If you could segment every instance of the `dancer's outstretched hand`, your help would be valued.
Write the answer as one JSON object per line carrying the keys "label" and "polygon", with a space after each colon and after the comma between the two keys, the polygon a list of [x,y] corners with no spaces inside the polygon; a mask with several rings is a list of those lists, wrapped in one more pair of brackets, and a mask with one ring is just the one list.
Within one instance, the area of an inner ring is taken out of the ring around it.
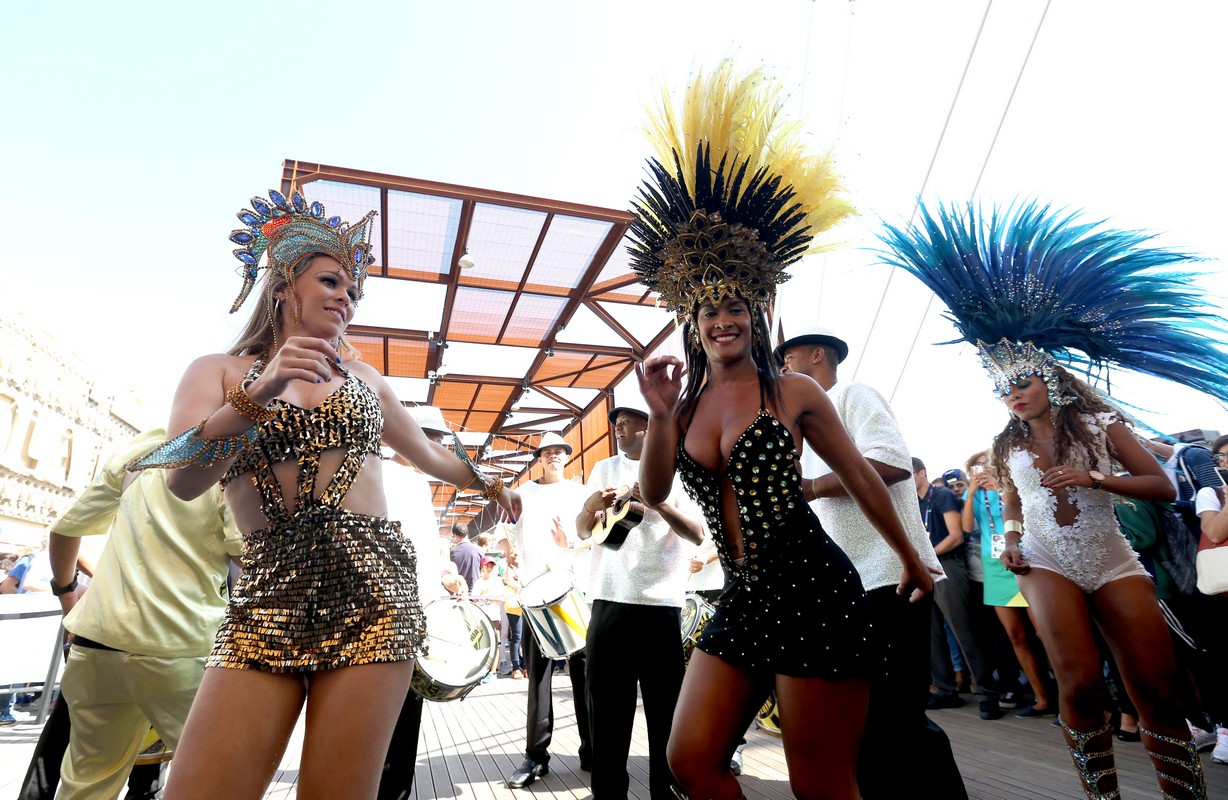
{"label": "dancer's outstretched hand", "polygon": [[506,488],[496,497],[496,502],[502,512],[507,515],[511,522],[514,523],[519,519],[522,511],[522,502],[518,493],[512,489]]}

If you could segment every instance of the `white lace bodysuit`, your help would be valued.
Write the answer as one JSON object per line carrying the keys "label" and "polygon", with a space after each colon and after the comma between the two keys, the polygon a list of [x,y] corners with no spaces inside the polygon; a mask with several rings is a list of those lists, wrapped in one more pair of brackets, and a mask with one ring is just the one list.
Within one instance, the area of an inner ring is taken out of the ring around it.
{"label": "white lace bodysuit", "polygon": [[[1030,567],[1058,572],[1071,580],[1087,593],[1094,592],[1113,580],[1134,575],[1149,576],[1121,531],[1114,513],[1112,496],[1108,491],[1077,487],[1066,490],[1077,516],[1072,525],[1060,525],[1056,520],[1057,496],[1040,483],[1042,474],[1029,450],[1013,449],[1006,460],[1019,495],[1023,512],[1023,536],[1020,547],[1024,559]],[[1107,427],[1118,420],[1115,414],[1108,412],[1095,415],[1083,415],[1083,421],[1096,435],[1096,463],[1082,468],[1110,472],[1111,463],[1107,448]]]}

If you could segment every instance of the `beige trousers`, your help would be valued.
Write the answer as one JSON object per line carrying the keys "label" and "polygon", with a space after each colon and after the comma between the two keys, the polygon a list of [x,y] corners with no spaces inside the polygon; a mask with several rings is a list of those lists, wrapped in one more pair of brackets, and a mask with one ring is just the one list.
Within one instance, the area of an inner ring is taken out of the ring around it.
{"label": "beige trousers", "polygon": [[107,800],[120,796],[149,727],[153,726],[170,749],[177,747],[191,705],[203,676],[205,659],[145,656],[73,645],[61,683],[62,696],[68,703],[71,726],[69,745],[62,762],[60,787],[56,800],[84,798]]}

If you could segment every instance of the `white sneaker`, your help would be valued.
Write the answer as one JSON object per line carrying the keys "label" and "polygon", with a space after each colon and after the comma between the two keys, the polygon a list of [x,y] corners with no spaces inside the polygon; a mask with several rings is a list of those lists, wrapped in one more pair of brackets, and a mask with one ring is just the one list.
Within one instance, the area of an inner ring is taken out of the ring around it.
{"label": "white sneaker", "polygon": [[731,759],[730,770],[734,776],[741,776],[743,769],[743,750],[746,744],[741,744],[736,749]]}
{"label": "white sneaker", "polygon": [[1192,737],[1192,741],[1193,745],[1198,752],[1204,752],[1211,749],[1217,745],[1217,734],[1199,728],[1187,721]]}
{"label": "white sneaker", "polygon": [[1217,726],[1216,731],[1216,744],[1212,756],[1212,762],[1220,764],[1228,764],[1228,727]]}

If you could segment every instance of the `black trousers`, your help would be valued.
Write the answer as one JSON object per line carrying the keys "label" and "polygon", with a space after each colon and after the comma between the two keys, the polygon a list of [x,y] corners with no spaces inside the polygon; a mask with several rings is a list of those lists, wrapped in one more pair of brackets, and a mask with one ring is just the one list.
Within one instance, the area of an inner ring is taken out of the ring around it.
{"label": "black trousers", "polygon": [[876,639],[882,649],[882,673],[871,682],[868,713],[857,768],[858,784],[863,800],[876,800],[915,796],[919,778],[924,781],[927,795],[950,800],[967,800],[967,794],[946,733],[926,716],[930,678],[930,634],[933,599],[930,595],[912,604],[906,596],[897,595],[895,586],[886,586],[867,592]]}
{"label": "black trousers", "polygon": [[593,605],[586,646],[588,663],[586,689],[593,729],[592,789],[594,800],[626,800],[628,792],[628,760],[637,701],[637,686],[642,697],[649,745],[649,772],[650,794],[653,800],[672,800],[671,786],[675,782],[667,764],[666,749],[684,673],[681,643],[681,609],[674,607],[638,605],[598,600]]}
{"label": "black trousers", "polygon": [[[17,800],[53,800],[60,781],[61,765],[69,743],[71,727],[67,701],[60,695],[41,733],[19,793]],[[162,764],[133,765],[128,782],[128,790],[124,800],[152,800],[160,795],[162,784]]]}
{"label": "black trousers", "polygon": [[949,656],[943,619],[949,623],[958,641],[976,684],[978,697],[984,700],[996,700],[999,696],[998,684],[993,675],[992,665],[981,644],[990,640],[982,625],[982,618],[973,613],[971,582],[963,551],[959,549],[939,556],[939,561],[948,579],[935,583],[933,595],[935,600],[930,636],[931,679],[941,694],[956,692],[954,673]]}
{"label": "black trousers", "polygon": [[[538,763],[548,764],[550,756],[548,750],[552,737],[554,719],[552,697],[553,660],[542,652],[535,637],[531,633],[522,639],[529,684],[528,691],[526,737],[526,757]],[[585,694],[586,652],[582,650],[569,657],[569,670],[581,746],[578,754],[582,763],[590,764],[593,753],[589,713]]]}
{"label": "black trousers", "polygon": [[[1192,691],[1188,692],[1184,703],[1187,708],[1187,716],[1199,723],[1199,727],[1228,724],[1228,682],[1224,676],[1224,668],[1228,661],[1228,634],[1225,630],[1225,622],[1228,618],[1228,595],[1209,596],[1197,592],[1192,595],[1163,600],[1161,604],[1171,631],[1178,662],[1192,682]],[[1205,721],[1196,719],[1195,715],[1201,713]]]}
{"label": "black trousers", "polygon": [[390,741],[384,764],[376,800],[406,800],[412,796],[412,790],[424,698],[411,688],[405,699]]}

